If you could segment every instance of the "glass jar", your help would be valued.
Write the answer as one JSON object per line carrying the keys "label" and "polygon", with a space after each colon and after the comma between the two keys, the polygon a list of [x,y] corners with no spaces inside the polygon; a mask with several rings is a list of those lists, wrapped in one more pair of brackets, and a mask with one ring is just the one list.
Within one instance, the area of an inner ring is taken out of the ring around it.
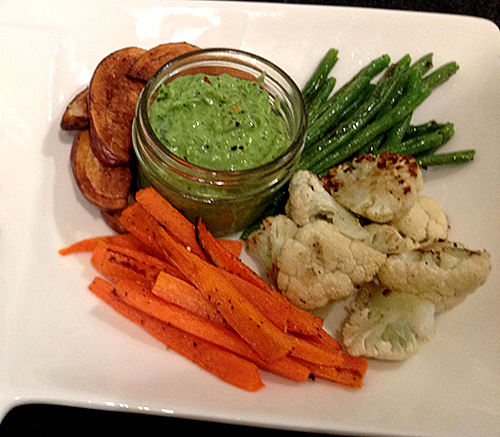
{"label": "glass jar", "polygon": [[[188,53],[172,60],[155,73],[145,86],[139,99],[132,128],[132,139],[138,167],[138,187],[152,186],[166,198],[192,222],[201,217],[209,230],[216,236],[224,236],[238,232],[251,223],[261,214],[275,193],[288,182],[296,168],[303,148],[306,123],[305,106],[302,94],[292,79],[281,69],[265,59],[243,51],[228,49],[205,49]],[[181,75],[200,73],[210,75],[226,73],[247,80],[256,80],[260,78],[261,85],[269,94],[270,102],[285,120],[291,141],[289,148],[274,160],[258,167],[246,170],[232,171],[216,171],[194,165],[174,155],[156,136],[149,121],[149,112],[156,99],[159,87]]]}

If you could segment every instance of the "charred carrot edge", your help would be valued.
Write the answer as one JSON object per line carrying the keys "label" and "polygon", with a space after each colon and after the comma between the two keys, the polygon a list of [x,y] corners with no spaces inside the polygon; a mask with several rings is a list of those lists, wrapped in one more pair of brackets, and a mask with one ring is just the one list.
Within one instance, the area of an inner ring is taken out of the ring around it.
{"label": "charred carrot edge", "polygon": [[134,277],[139,279],[142,277],[150,282],[155,280],[157,275],[162,271],[183,279],[186,278],[176,267],[165,261],[161,260],[146,253],[111,243],[103,242],[98,242],[95,247],[92,254],[91,261],[95,268],[110,279],[119,278],[120,273],[130,278]]}
{"label": "charred carrot edge", "polygon": [[152,287],[152,293],[158,297],[166,301],[179,306],[189,311],[198,315],[209,319],[214,322],[225,326],[227,323],[223,317],[213,304],[207,300],[194,286],[182,279],[176,277],[165,272],[160,272],[157,277]]}
{"label": "charred carrot edge", "polygon": [[254,364],[242,358],[198,337],[181,330],[127,304],[117,296],[115,286],[106,280],[97,277],[92,282],[89,287],[92,292],[119,313],[143,328],[151,335],[168,347],[224,381],[247,391],[254,392],[264,387],[258,367]]}
{"label": "charred carrot edge", "polygon": [[137,202],[124,209],[121,216],[122,222],[129,232],[135,233],[143,242],[153,241],[160,245],[166,259],[176,266],[188,279],[195,286],[202,292],[207,299],[214,303],[229,324],[241,336],[256,350],[263,359],[270,362],[286,355],[292,349],[292,342],[242,295],[234,285],[223,276],[217,267],[205,261],[172,238],[152,216]]}
{"label": "charred carrot edge", "polygon": [[190,248],[188,249],[205,259],[205,255],[198,243],[196,239],[194,225],[178,210],[152,187],[148,187],[137,191],[135,198],[137,202],[147,211],[165,228],[168,233],[184,246]]}
{"label": "charred carrot edge", "polygon": [[132,281],[118,281],[115,286],[117,295],[126,303],[180,329],[214,344],[252,362],[261,368],[296,381],[304,381],[309,378],[310,372],[308,368],[294,361],[287,358],[270,363],[265,362],[244,340],[232,331],[218,324],[190,312],[176,305],[170,304],[153,294],[149,286]]}

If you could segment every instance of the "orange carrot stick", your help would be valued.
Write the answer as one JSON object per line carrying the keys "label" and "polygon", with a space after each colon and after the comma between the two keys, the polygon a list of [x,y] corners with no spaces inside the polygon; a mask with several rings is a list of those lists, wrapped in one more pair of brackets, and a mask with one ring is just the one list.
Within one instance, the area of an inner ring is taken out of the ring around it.
{"label": "orange carrot stick", "polygon": [[309,368],[311,372],[314,376],[333,381],[354,388],[361,388],[367,368],[367,360],[363,358],[354,356],[348,354],[344,354],[342,364],[334,366],[327,366],[298,360],[298,362]]}
{"label": "orange carrot stick", "polygon": [[212,303],[207,300],[196,288],[189,283],[165,272],[160,272],[155,281],[152,288],[152,293],[165,301],[179,306],[193,313],[206,318],[216,323],[223,325],[227,324],[224,318]]}
{"label": "orange carrot stick", "polygon": [[204,258],[206,258],[196,239],[194,225],[178,210],[166,199],[162,196],[152,187],[148,187],[140,190],[136,193],[136,201],[158,221],[167,231],[171,235],[180,243],[196,254]]}
{"label": "orange carrot stick", "polygon": [[343,351],[342,347],[338,341],[323,329],[314,336],[306,336],[302,337],[304,340],[325,350],[334,352]]}
{"label": "orange carrot stick", "polygon": [[299,381],[306,381],[311,372],[306,367],[287,358],[270,363],[266,363],[244,340],[232,331],[207,319],[188,312],[180,307],[166,302],[152,293],[150,287],[129,281],[117,281],[116,286],[116,293],[126,303],[182,330],[199,337],[251,361],[259,367],[277,374]]}
{"label": "orange carrot stick", "polygon": [[322,326],[323,320],[319,317],[309,312],[300,309],[291,303],[275,290],[249,267],[236,257],[226,250],[220,242],[211,234],[203,223],[200,218],[196,225],[196,234],[200,245],[205,252],[212,263],[225,270],[259,287],[267,293],[273,296],[273,300],[281,300],[283,304],[289,307],[288,313],[289,320],[287,326],[288,330],[295,332],[299,332],[308,335],[316,335]]}
{"label": "orange carrot stick", "polygon": [[91,261],[95,268],[112,281],[116,281],[120,276],[139,279],[143,278],[149,282],[154,281],[159,272],[163,271],[178,277],[185,278],[180,271],[175,267],[169,263],[147,254],[136,250],[121,246],[103,242],[99,242],[94,249]]}
{"label": "orange carrot stick", "polygon": [[254,364],[211,343],[179,329],[127,304],[117,296],[115,288],[112,284],[101,278],[95,278],[89,287],[92,292],[122,315],[145,329],[148,333],[171,349],[213,374],[222,380],[247,391],[256,392],[264,386],[258,367]]}
{"label": "orange carrot stick", "polygon": [[362,382],[367,369],[368,362],[365,358],[354,356],[344,352],[339,342],[323,330],[315,337],[309,336],[303,338],[303,341],[316,346],[326,351],[338,354],[342,357],[342,364],[331,366],[310,362],[306,362],[298,357],[300,363],[308,367],[313,375],[319,377],[340,383],[347,386],[358,388],[362,386]]}
{"label": "orange carrot stick", "polygon": [[123,210],[120,217],[120,221],[123,226],[145,244],[153,249],[157,253],[161,254],[159,257],[164,260],[166,260],[164,251],[158,241],[159,241],[157,234],[159,232],[166,232],[153,217],[137,202],[131,204]]}
{"label": "orange carrot stick", "polygon": [[124,209],[121,216],[122,222],[129,232],[135,233],[145,243],[152,241],[159,245],[165,254],[165,258],[178,267],[193,285],[197,287],[208,300],[212,301],[233,329],[257,351],[262,358],[270,362],[286,355],[292,349],[292,342],[242,295],[234,285],[222,275],[219,269],[188,250],[172,238],[150,214],[137,202]]}
{"label": "orange carrot stick", "polygon": [[217,239],[224,248],[234,256],[236,257],[240,257],[244,246],[244,242],[240,240],[234,240],[221,238],[217,238]]}
{"label": "orange carrot stick", "polygon": [[240,260],[229,252],[221,243],[221,242],[210,233],[201,219],[198,219],[195,230],[196,230],[196,237],[199,244],[211,262],[215,265],[229,272],[241,277],[251,283],[262,288],[267,288],[268,284],[256,273]]}
{"label": "orange carrot stick", "polygon": [[97,244],[102,242],[109,243],[133,249],[151,254],[151,251],[149,247],[145,245],[132,234],[128,233],[126,234],[119,234],[107,236],[94,237],[78,241],[64,248],[59,250],[59,254],[64,255],[68,255],[80,252],[92,252]]}
{"label": "orange carrot stick", "polygon": [[248,299],[272,322],[282,331],[286,333],[289,314],[289,307],[283,300],[274,298],[275,296],[264,292],[261,288],[236,275],[223,270],[220,270],[222,274],[236,286],[241,294],[242,294]]}
{"label": "orange carrot stick", "polygon": [[307,341],[291,335],[291,337],[294,341],[294,345],[293,349],[290,353],[291,356],[316,365],[327,366],[337,366],[343,363],[345,354],[341,351],[336,351],[326,350],[320,347],[314,345],[308,342]]}

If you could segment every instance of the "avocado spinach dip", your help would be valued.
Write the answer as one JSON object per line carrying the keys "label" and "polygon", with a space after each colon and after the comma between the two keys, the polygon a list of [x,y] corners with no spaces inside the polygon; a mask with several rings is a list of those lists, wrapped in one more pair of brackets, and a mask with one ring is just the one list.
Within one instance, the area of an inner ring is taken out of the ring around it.
{"label": "avocado spinach dip", "polygon": [[182,76],[160,87],[155,101],[149,113],[149,120],[155,134],[165,147],[178,157],[192,164],[209,169],[223,171],[247,170],[268,163],[286,151],[291,143],[286,123],[270,100],[269,95],[261,86],[261,80],[253,81],[240,79],[225,73],[218,76],[201,74]]}

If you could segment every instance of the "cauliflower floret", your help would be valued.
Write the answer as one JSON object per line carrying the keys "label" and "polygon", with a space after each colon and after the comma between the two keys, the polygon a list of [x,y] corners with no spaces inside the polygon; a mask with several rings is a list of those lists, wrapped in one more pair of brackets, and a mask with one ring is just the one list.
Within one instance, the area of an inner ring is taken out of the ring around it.
{"label": "cauliflower floret", "polygon": [[354,355],[385,360],[404,360],[420,351],[421,347],[431,339],[435,332],[435,307],[433,303],[411,294],[391,291],[375,282],[373,282],[362,287],[351,305],[349,313],[342,329],[343,342],[347,352]]}
{"label": "cauliflower floret", "polygon": [[395,226],[388,224],[371,223],[363,227],[368,233],[368,237],[364,240],[367,245],[381,252],[388,254],[392,254],[404,252],[416,249],[420,246],[411,238],[406,237],[401,234]]}
{"label": "cauliflower floret", "polygon": [[342,164],[331,169],[323,179],[324,186],[332,195],[337,202],[354,213],[378,223],[386,223],[397,219],[405,215],[415,204],[418,193],[423,189],[423,179],[421,171],[414,158],[408,155],[400,155],[389,152],[378,155],[361,155],[353,160],[351,164]]}
{"label": "cauliflower floret", "polygon": [[446,240],[448,236],[448,220],[446,215],[440,208],[438,202],[434,199],[419,193],[415,204],[408,213],[398,220],[383,224],[379,223],[369,223],[363,227],[368,233],[365,243],[382,252],[388,254],[392,254],[410,251],[416,249],[422,245],[432,241]]}
{"label": "cauliflower floret", "polygon": [[447,216],[441,209],[437,200],[425,195],[419,194],[416,203],[406,215],[391,223],[404,237],[409,238],[416,242],[446,240],[448,236],[449,225]]}
{"label": "cauliflower floret", "polygon": [[464,300],[466,296],[474,291],[485,282],[491,270],[491,260],[490,255],[486,250],[480,251],[471,251],[460,244],[447,241],[441,241],[432,243],[413,251],[388,256],[385,262],[379,270],[377,275],[382,285],[394,291],[411,293],[434,303],[436,307],[436,312],[440,312],[450,309]]}
{"label": "cauliflower floret", "polygon": [[314,220],[319,219],[326,220],[336,225],[341,233],[352,238],[363,240],[367,235],[356,216],[335,201],[333,197],[326,191],[318,177],[311,172],[303,170],[295,173],[290,182],[289,187],[289,198],[285,208],[286,213],[297,225],[302,226]]}
{"label": "cauliflower floret", "polygon": [[380,267],[386,259],[385,255],[371,248],[362,242],[348,237],[339,232],[336,226],[324,220],[314,220],[300,228],[293,239],[288,239],[283,245],[280,253],[276,260],[274,272],[276,286],[286,298],[302,309],[311,310],[319,308],[325,305],[330,301],[344,298],[350,295],[356,290],[356,286],[372,280]]}
{"label": "cauliflower floret", "polygon": [[249,254],[259,260],[268,275],[273,268],[275,262],[281,251],[282,246],[288,240],[294,238],[298,230],[298,227],[293,220],[284,215],[277,215],[266,218],[259,229],[251,233],[245,242],[246,248]]}

